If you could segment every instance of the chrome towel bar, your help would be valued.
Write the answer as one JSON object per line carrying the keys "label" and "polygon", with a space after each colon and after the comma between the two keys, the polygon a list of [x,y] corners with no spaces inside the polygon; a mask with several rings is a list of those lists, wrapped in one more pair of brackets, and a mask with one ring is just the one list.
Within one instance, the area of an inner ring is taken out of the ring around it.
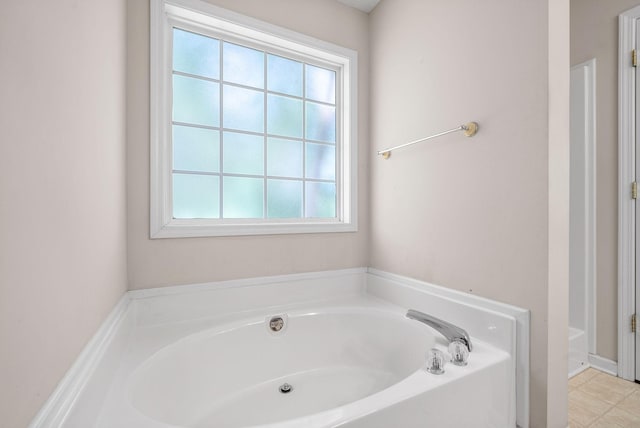
{"label": "chrome towel bar", "polygon": [[469,137],[474,136],[477,132],[479,127],[478,123],[474,122],[470,122],[456,128],[448,130],[426,137],[419,139],[400,145],[382,150],[378,151],[377,154],[382,156],[384,159],[388,159],[391,155],[391,151],[402,148],[421,142],[441,136],[458,131],[464,131],[465,136]]}

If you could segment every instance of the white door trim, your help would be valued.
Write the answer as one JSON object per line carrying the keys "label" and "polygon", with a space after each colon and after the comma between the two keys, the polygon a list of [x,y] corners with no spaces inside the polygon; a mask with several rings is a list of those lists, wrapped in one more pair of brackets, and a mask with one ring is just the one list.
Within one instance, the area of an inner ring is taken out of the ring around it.
{"label": "white door trim", "polygon": [[[584,228],[581,232],[584,236],[584,249],[580,253],[580,263],[578,268],[582,270],[584,277],[584,323],[582,327],[585,333],[586,341],[585,353],[597,354],[596,347],[596,238],[596,58],[589,60],[571,67],[572,72],[580,70],[584,78],[584,110],[581,114],[584,125],[583,133],[584,137],[584,146],[581,153],[572,151],[571,156],[581,155],[585,156],[580,161],[583,165],[583,173],[580,177],[580,181],[584,183],[584,188],[571,189],[572,195],[574,191],[584,192],[580,210],[584,215]],[[576,251],[576,249],[572,247],[572,251]]]}
{"label": "white door trim", "polygon": [[585,62],[589,87],[587,88],[589,100],[587,104],[588,109],[587,116],[589,120],[586,125],[587,136],[586,141],[586,199],[586,207],[587,219],[586,232],[587,287],[587,330],[588,352],[592,354],[597,354],[597,270],[597,232],[596,223],[597,210],[596,206],[597,196],[596,180],[597,176],[596,159],[596,127],[597,122],[596,111],[597,107],[596,90],[596,58]]}
{"label": "white door trim", "polygon": [[587,352],[591,354],[597,354],[596,347],[596,322],[597,318],[596,303],[596,191],[596,58],[594,58],[585,62],[575,65],[571,69],[583,68],[585,72],[585,127],[584,131],[585,139],[585,152],[584,165],[585,201],[584,206],[585,218],[585,240],[584,259],[585,281],[585,314],[586,318],[585,331],[587,342]]}
{"label": "white door trim", "polygon": [[618,138],[619,150],[618,169],[619,173],[618,188],[618,376],[628,380],[635,380],[635,357],[634,336],[629,327],[629,321],[635,310],[635,203],[630,196],[631,184],[636,178],[635,163],[635,100],[636,96],[635,71],[631,64],[631,53],[636,45],[636,20],[640,18],[640,5],[619,15],[618,110]]}

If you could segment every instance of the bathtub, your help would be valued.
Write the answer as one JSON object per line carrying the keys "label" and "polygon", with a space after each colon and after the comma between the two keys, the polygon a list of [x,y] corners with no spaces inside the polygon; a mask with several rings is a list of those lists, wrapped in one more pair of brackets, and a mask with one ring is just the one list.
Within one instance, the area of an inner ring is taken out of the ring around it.
{"label": "bathtub", "polygon": [[[310,310],[278,315],[286,319],[283,329],[276,333],[269,329],[269,319],[251,319],[213,329],[181,340],[157,353],[136,370],[128,389],[133,407],[154,420],[165,422],[167,426],[236,428],[249,426],[273,424],[283,426],[287,420],[293,420],[289,425],[325,426],[327,422],[336,421],[346,406],[400,382],[419,369],[429,348],[435,344],[434,338],[426,329],[403,320],[400,314],[371,309],[353,308]],[[278,389],[284,383],[292,386],[283,393]]]}
{"label": "bathtub", "polygon": [[[398,278],[359,270],[341,271],[133,292],[110,341],[82,389],[58,425],[31,425],[36,426],[145,428],[336,427],[360,428],[419,427],[511,428],[528,425],[525,391],[522,387],[522,361],[517,357],[519,322],[528,321],[527,312],[508,307],[512,314],[498,313],[499,303],[484,309],[469,304],[470,295],[458,301]],[[430,327],[405,317],[408,308],[421,310],[465,328],[470,334],[474,345],[467,366],[445,365],[445,374],[435,375],[426,370],[426,355],[432,347],[447,353],[447,341]],[[271,319],[283,319],[282,329],[273,331]]]}

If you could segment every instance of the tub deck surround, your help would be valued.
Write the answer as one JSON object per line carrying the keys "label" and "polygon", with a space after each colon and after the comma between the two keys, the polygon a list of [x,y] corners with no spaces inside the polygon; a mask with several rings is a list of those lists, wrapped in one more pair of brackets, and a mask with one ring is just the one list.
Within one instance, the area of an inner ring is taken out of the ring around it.
{"label": "tub deck surround", "polygon": [[[528,427],[527,398],[522,391],[528,372],[528,361],[522,357],[528,337],[520,337],[522,326],[528,332],[527,311],[406,278],[367,269],[346,270],[282,276],[128,292],[130,304],[112,336],[110,347],[100,354],[93,375],[85,378],[82,392],[68,402],[63,427],[78,426],[156,428],[181,427],[319,427],[383,428],[401,423],[406,427],[423,427],[425,420],[438,427],[511,427]],[[446,352],[448,342],[434,330],[404,316],[409,308],[428,313],[468,330],[474,345],[467,367],[446,364],[444,375],[434,375],[425,371],[425,353],[433,346]],[[268,330],[270,316],[285,314],[285,327],[279,334]],[[294,386],[289,394],[279,393],[278,386],[286,382]],[[42,423],[33,427],[55,426]]]}
{"label": "tub deck surround", "polygon": [[368,271],[366,288],[368,293],[389,302],[400,306],[409,307],[413,304],[413,308],[445,320],[466,329],[475,343],[475,339],[479,339],[505,350],[513,357],[512,362],[516,375],[516,392],[510,397],[516,401],[517,417],[517,426],[524,428],[529,427],[529,369],[530,315],[529,311],[514,306],[466,293],[431,284],[410,278],[370,268]]}

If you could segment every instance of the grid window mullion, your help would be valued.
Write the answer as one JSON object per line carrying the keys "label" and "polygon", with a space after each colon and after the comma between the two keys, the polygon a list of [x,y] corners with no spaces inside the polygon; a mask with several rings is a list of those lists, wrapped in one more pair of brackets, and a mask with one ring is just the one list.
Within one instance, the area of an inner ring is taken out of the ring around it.
{"label": "grid window mullion", "polygon": [[307,199],[306,190],[306,132],[306,68],[307,70],[306,63],[303,67],[302,97],[302,116],[303,125],[302,130],[303,134],[302,147],[302,170],[303,168],[302,177],[302,218],[306,218],[306,197]]}
{"label": "grid window mullion", "polygon": [[263,58],[263,79],[264,95],[263,100],[264,116],[263,129],[264,133],[263,142],[263,169],[264,173],[263,186],[263,218],[268,218],[268,197],[267,174],[268,149],[267,144],[267,130],[268,116],[267,99],[268,95],[267,86],[267,63],[268,61],[266,51]]}
{"label": "grid window mullion", "polygon": [[222,38],[219,41],[219,56],[220,90],[220,103],[219,110],[220,118],[219,116],[221,130],[220,128],[220,164],[219,197],[219,206],[220,212],[219,218],[224,219],[224,132],[222,131],[224,123],[223,103],[224,99],[223,80],[224,80],[223,59],[224,51]]}

